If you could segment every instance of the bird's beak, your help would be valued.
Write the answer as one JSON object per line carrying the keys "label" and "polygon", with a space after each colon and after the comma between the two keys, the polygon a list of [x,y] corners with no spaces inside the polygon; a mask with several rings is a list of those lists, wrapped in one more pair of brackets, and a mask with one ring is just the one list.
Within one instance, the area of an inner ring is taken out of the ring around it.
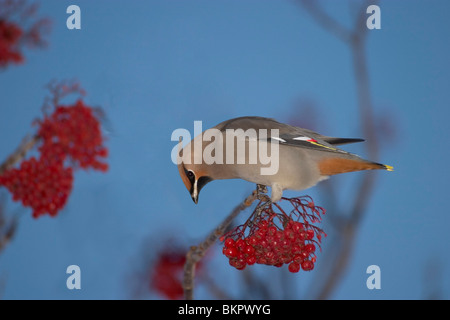
{"label": "bird's beak", "polygon": [[195,182],[192,189],[191,195],[192,199],[196,205],[198,202],[198,195],[199,195],[197,187],[197,181],[195,181]]}

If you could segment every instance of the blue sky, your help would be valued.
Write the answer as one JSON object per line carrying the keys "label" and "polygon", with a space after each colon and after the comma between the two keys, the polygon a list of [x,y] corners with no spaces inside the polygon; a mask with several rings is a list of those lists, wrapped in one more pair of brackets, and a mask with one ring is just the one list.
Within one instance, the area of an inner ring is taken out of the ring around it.
{"label": "blue sky", "polygon": [[[87,92],[86,103],[104,108],[106,113],[105,132],[108,138],[110,171],[106,174],[95,172],[77,172],[73,192],[65,209],[57,218],[32,219],[29,211],[8,201],[8,210],[22,215],[14,241],[0,254],[1,297],[8,299],[124,299],[129,297],[127,280],[142,260],[143,250],[156,251],[164,239],[177,237],[185,245],[195,244],[222,220],[227,214],[254,186],[241,180],[214,182],[203,189],[198,206],[194,205],[170,159],[170,153],[175,143],[170,140],[173,129],[186,128],[192,132],[194,120],[202,120],[205,128],[230,118],[246,115],[268,116],[286,122],[301,112],[295,108],[298,101],[313,101],[318,117],[314,129],[329,135],[364,138],[359,127],[355,86],[350,52],[344,44],[319,27],[297,3],[289,1],[75,1],[82,11],[82,30],[68,30],[66,8],[74,2],[52,0],[41,3],[39,13],[54,20],[47,49],[26,51],[26,64],[0,72],[0,160],[12,152],[27,133],[32,133],[31,122],[41,115],[40,107],[47,93],[44,87],[53,79],[78,79]],[[377,185],[358,234],[352,261],[332,299],[423,299],[427,292],[426,278],[438,265],[438,288],[446,299],[450,298],[449,217],[445,199],[449,185],[448,157],[450,64],[450,46],[448,32],[449,1],[397,1],[380,1],[382,29],[369,31],[368,62],[375,115],[388,119],[395,128],[395,138],[382,133],[380,161],[394,166],[396,171],[378,173]],[[345,25],[351,26],[351,7],[347,1],[322,1],[324,8]],[[217,251],[213,262],[219,282],[236,284],[237,271],[227,266],[227,260]],[[73,263],[82,269],[82,290],[72,292],[66,288],[66,267]],[[344,189],[340,203],[351,202],[355,193],[353,181],[358,177],[358,172],[333,178]],[[368,290],[366,268],[373,264],[379,265],[382,273],[382,290]],[[303,280],[312,281],[312,274],[288,275],[299,282],[298,297],[304,293]],[[344,149],[364,155],[364,147],[355,145]],[[317,189],[299,192],[316,196]],[[208,298],[205,290],[198,290],[199,297]],[[267,268],[254,268],[257,273],[267,272]],[[240,294],[234,285],[229,290]]]}

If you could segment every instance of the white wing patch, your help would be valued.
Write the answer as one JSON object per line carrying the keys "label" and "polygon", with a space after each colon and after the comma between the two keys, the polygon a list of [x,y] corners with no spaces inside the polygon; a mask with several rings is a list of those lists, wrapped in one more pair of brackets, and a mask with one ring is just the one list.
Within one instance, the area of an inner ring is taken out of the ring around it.
{"label": "white wing patch", "polygon": [[278,137],[272,137],[270,138],[281,142],[287,143],[285,142],[287,141],[283,139]]}
{"label": "white wing patch", "polygon": [[308,142],[314,145],[324,148],[334,151],[343,153],[347,153],[347,152],[336,148],[324,145],[320,143],[316,140],[312,138],[305,136],[298,136],[300,137],[295,137],[291,139],[294,140],[295,140]]}
{"label": "white wing patch", "polygon": [[301,136],[293,138],[293,140],[305,141],[312,142],[317,142],[316,140],[306,136]]}

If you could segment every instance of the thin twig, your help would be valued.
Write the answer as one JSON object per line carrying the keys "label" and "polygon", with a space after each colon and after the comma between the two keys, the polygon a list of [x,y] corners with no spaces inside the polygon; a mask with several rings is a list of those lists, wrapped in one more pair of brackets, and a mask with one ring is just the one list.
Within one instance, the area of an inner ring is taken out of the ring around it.
{"label": "thin twig", "polygon": [[0,197],[0,253],[12,239],[14,237],[17,227],[17,217],[15,216],[12,218],[8,219],[6,215],[6,200],[2,193]]}
{"label": "thin twig", "polygon": [[272,296],[271,284],[266,281],[261,281],[261,278],[256,276],[255,275],[254,271],[246,268],[242,272],[242,278],[245,285],[245,291],[241,297],[238,298],[245,300],[254,299],[271,300]]}
{"label": "thin twig", "polygon": [[214,277],[210,276],[208,272],[202,272],[199,276],[201,277],[200,282],[205,283],[209,292],[218,299],[221,300],[232,300],[233,298],[220,286],[216,283]]}
{"label": "thin twig", "polygon": [[341,40],[346,43],[350,43],[352,36],[350,30],[349,30],[328,14],[321,8],[317,4],[317,0],[300,0],[301,4],[316,21],[320,25],[326,30],[334,35]]}
{"label": "thin twig", "polygon": [[[24,139],[20,145],[0,166],[0,176],[6,171],[12,168],[16,164],[23,160],[28,152],[40,141],[40,137],[36,135],[32,136],[28,136]],[[6,224],[6,218],[2,208],[0,215],[0,252],[9,244],[13,237],[17,228],[17,217],[12,218],[7,227]]]}
{"label": "thin twig", "polygon": [[2,230],[0,230],[0,252],[10,243],[15,234],[17,227],[17,219],[13,217],[9,223],[9,225]]}
{"label": "thin twig", "polygon": [[0,175],[1,175],[6,171],[12,168],[16,163],[20,162],[33,147],[39,142],[40,138],[38,135],[36,135],[29,137],[29,136],[24,139],[21,144],[16,150],[16,151],[9,156],[0,166]]}
{"label": "thin twig", "polygon": [[258,188],[231,212],[219,226],[209,234],[203,242],[196,246],[192,246],[186,255],[186,261],[184,267],[184,276],[183,283],[184,295],[186,300],[193,300],[194,283],[196,264],[203,258],[207,251],[217,240],[221,236],[222,236],[227,228],[238,214],[253,204],[252,203],[261,196]]}

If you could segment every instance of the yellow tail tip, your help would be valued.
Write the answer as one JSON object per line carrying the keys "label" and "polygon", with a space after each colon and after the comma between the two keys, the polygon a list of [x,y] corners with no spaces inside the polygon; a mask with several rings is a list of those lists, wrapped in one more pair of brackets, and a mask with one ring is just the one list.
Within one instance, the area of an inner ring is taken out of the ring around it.
{"label": "yellow tail tip", "polygon": [[394,170],[393,166],[385,165],[384,166],[387,171],[394,171]]}

